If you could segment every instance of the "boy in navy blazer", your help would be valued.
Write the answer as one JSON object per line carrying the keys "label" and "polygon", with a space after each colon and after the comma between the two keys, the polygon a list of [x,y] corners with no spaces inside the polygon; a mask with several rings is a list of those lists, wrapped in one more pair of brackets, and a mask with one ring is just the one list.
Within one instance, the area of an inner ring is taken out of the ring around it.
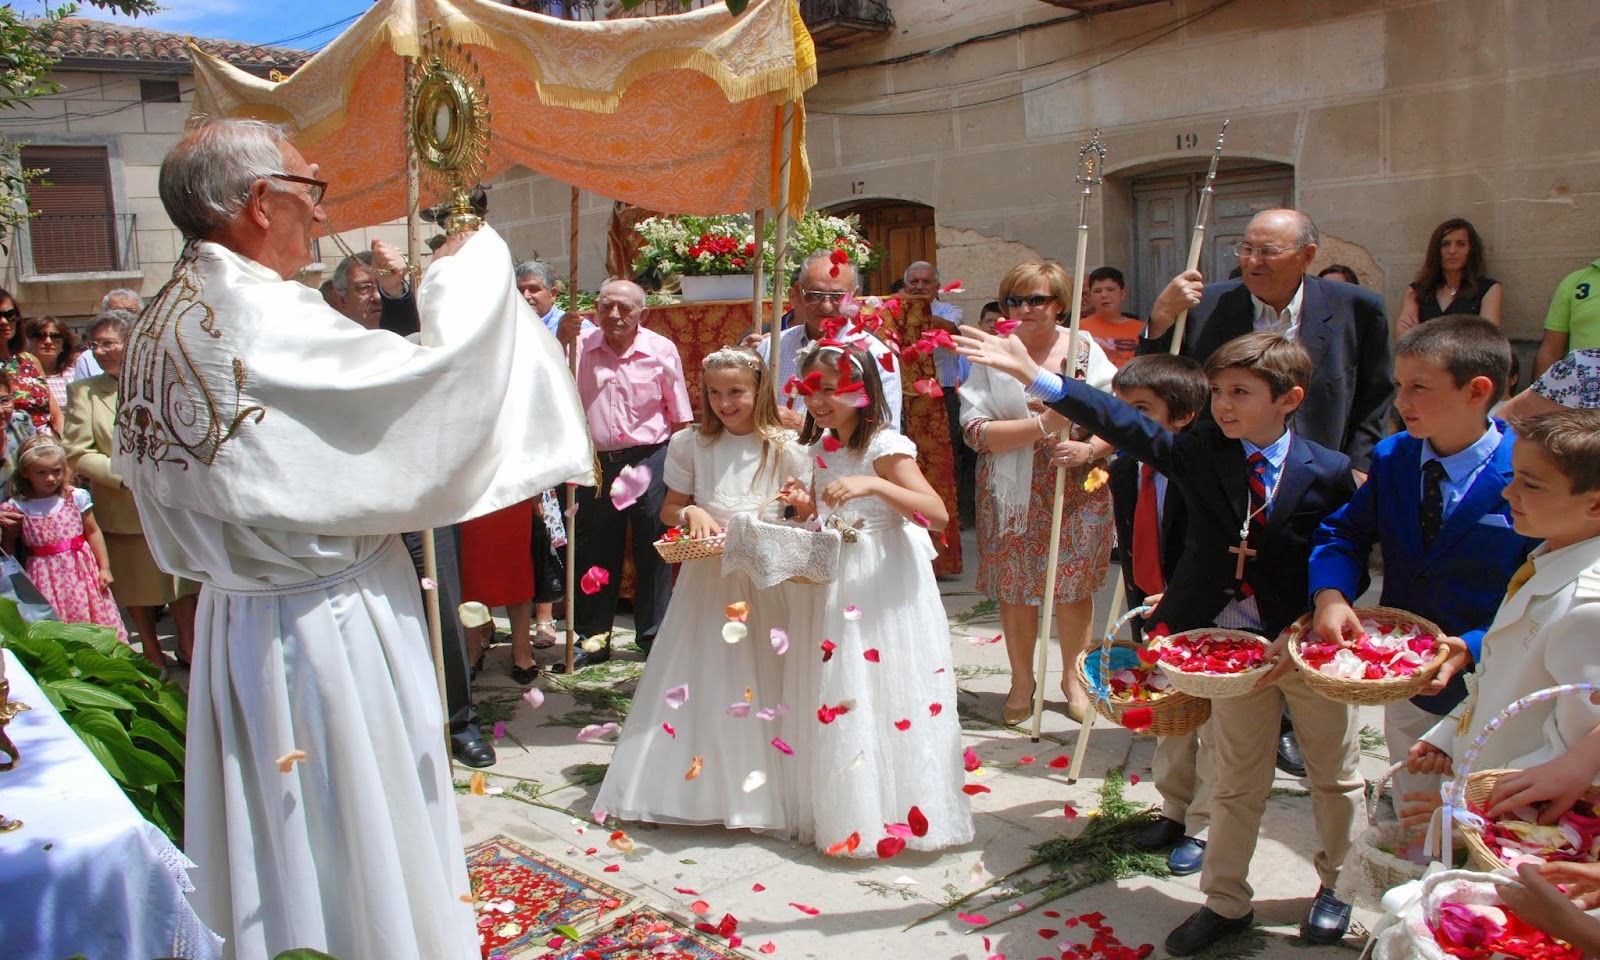
{"label": "boy in navy blazer", "polygon": [[[1348,504],[1324,523],[1315,538],[1310,567],[1310,589],[1315,608],[1314,629],[1331,642],[1362,631],[1352,609],[1372,544],[1381,546],[1384,575],[1380,604],[1407,610],[1430,620],[1464,643],[1423,694],[1385,708],[1385,738],[1391,763],[1405,762],[1412,745],[1467,695],[1459,670],[1478,660],[1482,640],[1504,595],[1505,585],[1536,543],[1513,530],[1508,505],[1500,493],[1512,478],[1513,432],[1487,414],[1505,388],[1511,364],[1511,346],[1495,323],[1477,316],[1456,316],[1418,325],[1401,338],[1395,352],[1396,408],[1407,428],[1377,445],[1369,478]],[[1437,794],[1440,777],[1400,771],[1394,777],[1396,808],[1409,794]]]}
{"label": "boy in navy blazer", "polygon": [[[1311,360],[1304,347],[1271,333],[1245,334],[1224,344],[1204,363],[1211,390],[1211,419],[1175,436],[1117,398],[1039,368],[1018,340],[966,327],[957,341],[963,355],[1018,377],[1030,393],[1135,457],[1151,463],[1181,488],[1189,511],[1184,553],[1153,617],[1176,632],[1216,624],[1276,636],[1306,609],[1307,566],[1312,538],[1322,521],[1355,492],[1349,458],[1294,435],[1287,427],[1311,377]],[[1247,695],[1212,702],[1217,764],[1210,837],[1200,884],[1207,903],[1167,936],[1167,953],[1186,957],[1253,926],[1252,889],[1246,880],[1271,785],[1281,709],[1286,701],[1301,739],[1312,790],[1314,819],[1321,847],[1314,860],[1322,885],[1300,930],[1303,939],[1322,944],[1339,941],[1349,927],[1350,909],[1332,893],[1350,845],[1365,786],[1357,773],[1358,741],[1354,710],[1313,693],[1298,673],[1277,668]],[[1281,639],[1268,652],[1288,667]]]}

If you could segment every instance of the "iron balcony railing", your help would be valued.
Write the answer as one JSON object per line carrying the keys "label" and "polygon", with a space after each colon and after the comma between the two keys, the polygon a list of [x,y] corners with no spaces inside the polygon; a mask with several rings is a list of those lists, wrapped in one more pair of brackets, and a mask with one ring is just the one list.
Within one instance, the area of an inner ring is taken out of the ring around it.
{"label": "iron balcony railing", "polygon": [[21,247],[23,274],[36,276],[137,271],[139,267],[135,238],[136,214],[55,214],[41,213],[24,221]]}

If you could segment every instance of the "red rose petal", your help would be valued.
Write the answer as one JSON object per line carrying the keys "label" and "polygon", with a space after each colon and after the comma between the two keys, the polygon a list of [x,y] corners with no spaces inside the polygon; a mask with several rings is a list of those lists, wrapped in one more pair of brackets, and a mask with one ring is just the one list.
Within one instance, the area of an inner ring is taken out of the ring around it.
{"label": "red rose petal", "polygon": [[881,839],[877,844],[877,854],[880,859],[890,859],[905,849],[906,840],[891,836]]}
{"label": "red rose petal", "polygon": [[1060,755],[1049,761],[1048,766],[1053,769],[1067,769],[1070,765],[1070,759],[1065,755]]}
{"label": "red rose petal", "polygon": [[1018,759],[1019,765],[1028,765],[1035,762],[1036,758],[1031,756],[1024,756]]}
{"label": "red rose petal", "polygon": [[986,786],[978,784],[967,784],[962,787],[963,792],[970,796],[991,792],[990,788]]}
{"label": "red rose petal", "polygon": [[981,762],[973,749],[969,747],[964,751],[963,760],[964,769],[968,772],[972,772],[976,770],[981,766]]}
{"label": "red rose petal", "polygon": [[831,640],[824,639],[819,645],[822,652],[822,661],[825,662],[829,661],[837,647]]}
{"label": "red rose petal", "polygon": [[704,915],[709,913],[710,907],[709,903],[703,900],[696,900],[690,906],[690,911],[696,914]]}
{"label": "red rose petal", "polygon": [[936,717],[940,715],[942,711],[942,704],[934,703],[929,705],[929,711],[931,716]]}
{"label": "red rose petal", "polygon": [[1078,818],[1078,812],[1069,801],[1064,804],[1063,812],[1067,820],[1072,820]]}
{"label": "red rose petal", "polygon": [[1130,785],[1137,785],[1140,781],[1140,777],[1136,774],[1131,775],[1129,779]]}
{"label": "red rose petal", "polygon": [[820,914],[820,910],[811,906],[794,902],[789,902],[789,905],[808,915],[813,916]]}
{"label": "red rose petal", "polygon": [[762,884],[757,882],[752,885],[752,892],[762,892],[766,890],[766,887]]}
{"label": "red rose petal", "polygon": [[872,648],[865,651],[863,655],[868,662],[877,663],[881,662],[881,657],[880,653],[876,648]]}
{"label": "red rose petal", "polygon": [[893,722],[896,729],[903,732],[909,729],[911,725],[911,721],[908,719],[903,719]]}
{"label": "red rose petal", "polygon": [[907,822],[914,836],[919,837],[925,836],[929,829],[929,822],[918,806],[912,806],[908,814]]}
{"label": "red rose petal", "polygon": [[617,872],[621,869],[619,864],[612,864],[603,868],[603,872]]}
{"label": "red rose petal", "polygon": [[1148,729],[1153,721],[1153,710],[1149,707],[1139,707],[1122,712],[1121,723],[1125,728],[1136,732]]}
{"label": "red rose petal", "polygon": [[775,953],[777,949],[774,943],[769,941],[757,948],[760,953],[769,955]]}
{"label": "red rose petal", "polygon": [[830,433],[822,438],[822,446],[825,451],[829,453],[833,453],[838,451],[842,445],[838,438]]}

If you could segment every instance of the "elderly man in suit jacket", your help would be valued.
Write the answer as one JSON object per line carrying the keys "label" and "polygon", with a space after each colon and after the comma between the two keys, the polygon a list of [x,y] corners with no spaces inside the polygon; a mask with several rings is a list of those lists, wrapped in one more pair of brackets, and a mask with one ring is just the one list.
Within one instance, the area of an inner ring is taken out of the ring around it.
{"label": "elderly man in suit jacket", "polygon": [[1349,456],[1358,482],[1365,477],[1376,445],[1383,436],[1393,390],[1390,334],[1381,299],[1375,292],[1354,285],[1322,280],[1306,273],[1320,242],[1317,228],[1307,215],[1287,208],[1260,212],[1248,225],[1244,240],[1234,245],[1243,273],[1241,279],[1206,284],[1197,270],[1175,276],[1153,305],[1140,353],[1167,352],[1177,314],[1189,308],[1182,352],[1202,361],[1223,343],[1253,331],[1272,331],[1303,344],[1311,356],[1315,369],[1304,400],[1291,425],[1300,436]]}

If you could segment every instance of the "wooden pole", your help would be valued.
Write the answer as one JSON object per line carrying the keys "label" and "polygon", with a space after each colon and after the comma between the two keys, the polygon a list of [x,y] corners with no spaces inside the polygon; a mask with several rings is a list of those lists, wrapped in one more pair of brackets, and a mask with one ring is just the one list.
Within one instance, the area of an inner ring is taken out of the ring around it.
{"label": "wooden pole", "polygon": [[771,371],[775,396],[780,406],[784,403],[782,379],[779,375],[779,341],[783,332],[782,297],[786,282],[784,264],[789,223],[791,152],[791,143],[794,115],[793,103],[786,103],[781,107],[779,124],[780,152],[777,222],[774,243],[774,266],[772,306],[772,317],[769,336],[768,365]]}
{"label": "wooden pole", "polygon": [[[1216,142],[1201,196],[1195,227],[1191,236],[1191,242],[1185,272],[1196,270],[1204,247],[1216,176],[1228,120],[1224,119]],[[1188,310],[1186,307],[1176,318],[1173,329],[1173,335],[1169,352],[1173,354],[1180,353],[1185,333]]]}
{"label": "wooden pole", "polygon": [[[763,318],[763,302],[765,289],[764,236],[767,212],[765,204],[754,211],[753,220],[753,233],[755,244],[751,317],[757,335]],[[775,370],[771,374],[775,379]]]}
{"label": "wooden pole", "polygon": [[[568,483],[569,514],[566,518],[566,632],[565,671],[570,676],[574,669],[576,639],[576,589],[577,577],[575,552],[578,484]],[[569,219],[569,278],[566,310],[570,312],[577,311],[579,252],[579,221],[580,189],[574,185],[570,192]],[[578,373],[578,347],[576,338],[566,346],[570,368],[575,381]]]}
{"label": "wooden pole", "polygon": [[[1063,519],[1066,467],[1057,466],[1041,623],[1036,649],[1035,664],[1036,685],[1030,735],[1032,742],[1038,742],[1041,730],[1045,683],[1049,660],[1048,651],[1054,612],[1055,584],[1059,560],[1059,538]],[[1072,280],[1071,315],[1069,330],[1069,360],[1065,376],[1077,378],[1078,339],[1081,319],[1081,293],[1086,265],[1088,233],[1088,206],[1093,186],[1099,182],[1099,171],[1105,157],[1096,130],[1090,142],[1081,149],[1078,181],[1082,186],[1075,264]],[[1068,439],[1068,431],[1064,429],[1059,435],[1060,439]],[[1063,671],[1071,666],[1063,663]]]}

